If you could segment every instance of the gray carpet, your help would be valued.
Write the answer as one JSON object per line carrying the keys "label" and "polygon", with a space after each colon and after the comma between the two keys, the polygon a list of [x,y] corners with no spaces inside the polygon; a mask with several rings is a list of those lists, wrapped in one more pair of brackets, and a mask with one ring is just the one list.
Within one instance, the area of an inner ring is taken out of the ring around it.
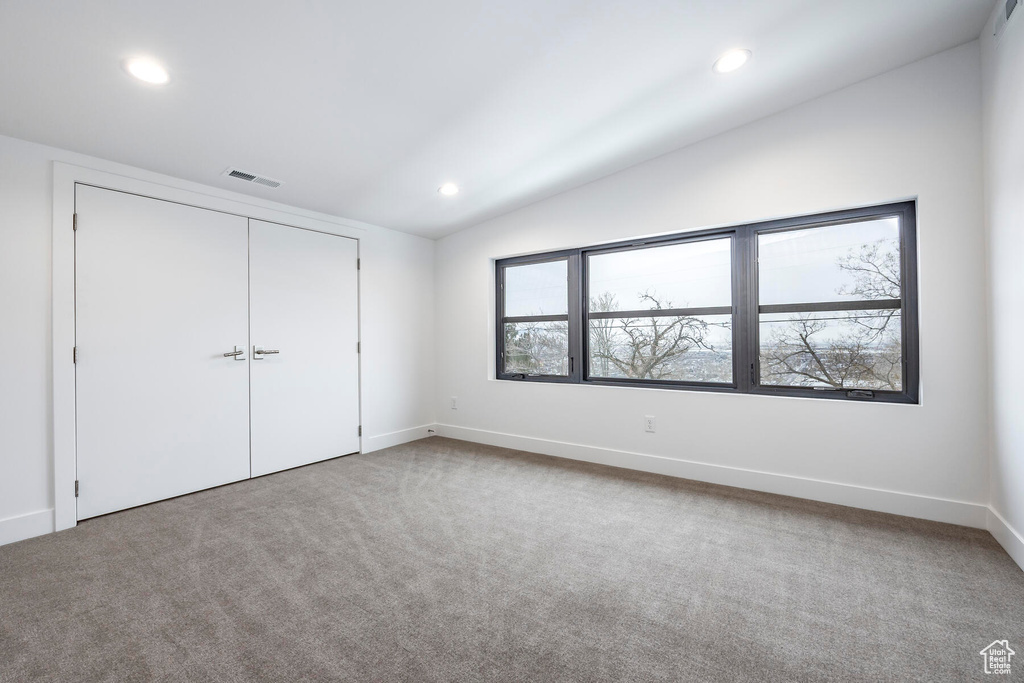
{"label": "gray carpet", "polygon": [[95,519],[61,533],[0,547],[0,681],[329,681],[946,681],[984,679],[980,650],[995,639],[1009,638],[1020,656],[1011,679],[1024,676],[1024,575],[987,532],[434,438],[366,455],[343,458]]}

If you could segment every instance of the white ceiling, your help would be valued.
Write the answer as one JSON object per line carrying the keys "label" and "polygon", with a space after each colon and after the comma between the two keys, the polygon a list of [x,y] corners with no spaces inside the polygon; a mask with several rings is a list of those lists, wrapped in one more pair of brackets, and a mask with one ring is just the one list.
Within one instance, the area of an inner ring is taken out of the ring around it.
{"label": "white ceiling", "polygon": [[[992,6],[992,0],[519,0],[375,0],[371,1],[281,0],[0,0],[0,133],[81,152],[183,178],[429,237],[444,235],[852,83],[977,38]],[[155,56],[170,69],[172,81],[163,87],[141,85],[120,69],[121,60],[136,53]],[[721,52],[740,45],[754,53],[749,65],[727,77],[713,74],[710,66]],[[221,175],[231,165],[285,181],[277,191],[248,184]],[[445,181],[457,181],[463,191],[452,199],[436,192]]]}

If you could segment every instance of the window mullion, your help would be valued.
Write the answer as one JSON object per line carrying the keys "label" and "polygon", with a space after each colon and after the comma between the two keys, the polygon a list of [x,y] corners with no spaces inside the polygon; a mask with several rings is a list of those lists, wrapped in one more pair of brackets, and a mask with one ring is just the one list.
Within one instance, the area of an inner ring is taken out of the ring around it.
{"label": "window mullion", "polygon": [[757,345],[756,266],[756,251],[754,241],[754,233],[748,226],[737,230],[733,258],[734,318],[734,375],[737,389],[742,392],[749,392],[756,384],[757,361],[756,354]]}
{"label": "window mullion", "polygon": [[879,310],[898,310],[902,308],[902,299],[861,299],[859,300],[851,300],[824,302],[815,302],[784,304],[767,304],[758,306],[758,313],[765,314],[805,313],[824,312],[833,312]]}
{"label": "window mullion", "polygon": [[582,367],[585,361],[583,350],[583,336],[586,332],[583,319],[583,298],[585,289],[582,280],[581,255],[579,251],[568,257],[568,292],[569,298],[568,309],[569,351],[570,362],[569,375],[569,382],[579,383],[583,375]]}
{"label": "window mullion", "polygon": [[500,378],[505,375],[505,334],[504,330],[505,308],[504,294],[505,284],[505,267],[496,263],[495,272],[496,318],[495,377]]}

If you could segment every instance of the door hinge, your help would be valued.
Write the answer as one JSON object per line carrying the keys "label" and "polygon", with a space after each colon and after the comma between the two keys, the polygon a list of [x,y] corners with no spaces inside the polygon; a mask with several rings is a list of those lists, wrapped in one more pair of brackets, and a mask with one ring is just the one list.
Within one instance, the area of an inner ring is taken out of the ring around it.
{"label": "door hinge", "polygon": [[757,383],[755,364],[751,362],[750,369],[750,381],[752,385],[756,385]]}
{"label": "door hinge", "polygon": [[79,480],[75,480],[75,498],[79,497]]}
{"label": "door hinge", "polygon": [[73,231],[77,231],[77,213],[73,213]]}
{"label": "door hinge", "polygon": [[361,342],[357,342],[357,353],[361,353]]}
{"label": "door hinge", "polygon": [[361,424],[358,428],[358,436],[362,437],[362,429]]}
{"label": "door hinge", "polygon": [[357,258],[357,270],[361,270],[361,259],[359,258]]}
{"label": "door hinge", "polygon": [[73,347],[73,363],[76,364],[77,362],[77,346]]}

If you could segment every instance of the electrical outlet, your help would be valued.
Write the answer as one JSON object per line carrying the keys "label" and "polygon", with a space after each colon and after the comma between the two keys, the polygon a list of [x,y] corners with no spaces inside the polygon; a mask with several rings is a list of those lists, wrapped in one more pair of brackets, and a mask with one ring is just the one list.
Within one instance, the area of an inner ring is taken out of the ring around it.
{"label": "electrical outlet", "polygon": [[451,397],[450,400],[450,406],[451,410],[458,410],[458,401],[457,397]]}
{"label": "electrical outlet", "polygon": [[656,421],[654,416],[649,415],[645,417],[645,431],[651,433],[656,433]]}

